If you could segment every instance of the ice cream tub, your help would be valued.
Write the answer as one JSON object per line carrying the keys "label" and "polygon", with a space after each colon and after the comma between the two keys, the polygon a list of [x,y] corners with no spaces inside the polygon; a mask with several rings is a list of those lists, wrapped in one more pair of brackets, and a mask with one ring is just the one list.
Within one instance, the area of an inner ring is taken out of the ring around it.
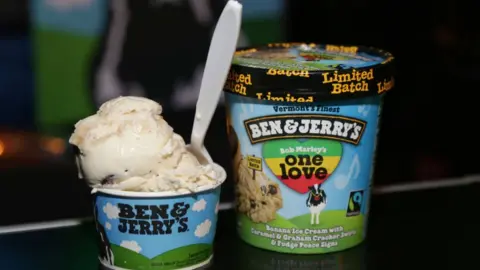
{"label": "ice cream tub", "polygon": [[227,117],[227,131],[232,148],[238,235],[246,242],[254,246],[279,252],[303,254],[318,254],[343,250],[360,244],[366,238],[366,232],[379,120],[384,94],[390,91],[394,84],[393,56],[387,52],[369,47],[326,45],[299,43],[281,43],[258,47],[241,49],[236,52],[225,86],[225,94]]}
{"label": "ice cream tub", "polygon": [[[209,264],[213,256],[213,243],[215,235],[221,188],[220,184],[216,186],[204,187],[196,193],[177,194],[172,192],[133,192],[110,189],[93,189],[92,193],[95,223],[98,234],[99,260],[105,269],[156,269],[160,270],[181,269],[197,269]],[[227,174],[223,173],[222,183]]]}

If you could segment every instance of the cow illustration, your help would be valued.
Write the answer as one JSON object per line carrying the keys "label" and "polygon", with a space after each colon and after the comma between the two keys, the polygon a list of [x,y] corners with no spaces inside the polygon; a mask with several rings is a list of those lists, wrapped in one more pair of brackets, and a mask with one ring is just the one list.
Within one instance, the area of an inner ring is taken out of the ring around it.
{"label": "cow illustration", "polygon": [[97,241],[99,249],[99,255],[102,261],[107,263],[113,266],[114,264],[114,256],[112,251],[110,242],[106,233],[106,231],[103,225],[99,223],[98,216],[98,207],[96,204],[94,207],[94,220],[97,232],[98,232],[98,239]]}
{"label": "cow illustration", "polygon": [[325,191],[322,189],[320,184],[316,184],[314,185],[309,187],[310,193],[309,191],[308,197],[306,201],[306,205],[309,209],[311,214],[311,225],[317,224],[318,226],[319,222],[319,217],[321,212],[325,209],[327,202],[327,197]]}

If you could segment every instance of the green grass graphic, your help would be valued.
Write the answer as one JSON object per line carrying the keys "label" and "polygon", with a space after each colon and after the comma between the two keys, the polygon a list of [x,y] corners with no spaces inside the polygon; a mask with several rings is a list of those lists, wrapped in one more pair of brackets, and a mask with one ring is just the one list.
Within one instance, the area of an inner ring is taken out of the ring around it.
{"label": "green grass graphic", "polygon": [[[289,220],[277,215],[277,219],[267,224],[273,227],[282,228],[315,229],[329,229],[340,226],[343,226],[343,232],[347,232],[352,230],[356,230],[356,234],[336,240],[339,245],[328,248],[318,248],[314,249],[304,248],[299,248],[293,249],[281,247],[273,247],[276,249],[286,251],[292,253],[313,253],[338,251],[358,244],[363,240],[363,225],[364,219],[363,215],[348,217],[346,215],[346,211],[342,210],[334,210],[330,211],[325,211],[320,214],[320,224],[316,225],[310,225],[311,218],[311,214],[306,214],[292,218]],[[272,239],[255,235],[251,233],[251,228],[261,231],[266,232],[265,224],[258,223],[254,223],[244,215],[239,215],[239,221],[241,224],[239,228],[240,233],[246,241],[257,247],[271,249],[272,247],[271,243]],[[305,234],[302,236],[313,236],[313,234]]]}
{"label": "green grass graphic", "polygon": [[[251,233],[251,228],[261,231],[266,232],[265,224],[261,223],[255,223],[250,220],[247,216],[243,214],[238,214],[238,221],[240,225],[238,227],[239,233],[244,237],[246,241],[250,242],[258,243],[258,246],[261,247],[270,246],[271,239],[258,236]],[[268,223],[270,226],[280,228],[295,228],[296,226],[286,219],[281,216],[277,214],[276,219]]]}
{"label": "green grass graphic", "polygon": [[148,258],[129,249],[119,246],[111,244],[111,248],[114,255],[115,261],[116,266],[128,269],[150,269],[145,267],[149,266],[150,262]]}
{"label": "green grass graphic", "polygon": [[316,225],[310,225],[311,217],[310,213],[295,217],[288,220],[299,228],[327,228],[339,226],[343,226],[344,230],[357,229],[363,225],[363,215],[348,217],[346,215],[346,211],[342,210],[333,210],[329,211],[323,211],[320,215],[320,224]]}
{"label": "green grass graphic", "polygon": [[181,268],[201,263],[210,257],[213,251],[212,245],[208,244],[195,244],[175,249],[164,253],[156,257],[151,260],[152,269],[157,269],[168,270]]}
{"label": "green grass graphic", "polygon": [[151,270],[169,270],[181,268],[197,264],[203,262],[211,256],[213,247],[209,244],[196,244],[182,247],[166,252],[151,259],[128,249],[116,245],[112,245],[112,250],[114,254],[116,266],[128,269]]}

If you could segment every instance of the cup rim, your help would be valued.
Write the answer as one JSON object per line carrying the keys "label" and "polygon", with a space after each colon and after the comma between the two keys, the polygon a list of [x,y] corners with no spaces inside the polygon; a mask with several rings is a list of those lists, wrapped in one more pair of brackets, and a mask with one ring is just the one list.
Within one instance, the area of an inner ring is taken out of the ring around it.
{"label": "cup rim", "polygon": [[179,192],[171,191],[149,192],[127,191],[105,188],[98,187],[100,188],[93,187],[91,193],[92,195],[97,193],[101,193],[117,197],[123,197],[146,198],[156,198],[163,197],[161,198],[172,197],[182,197],[206,192],[211,191],[216,189],[224,183],[227,177],[227,174],[224,168],[216,163],[212,163],[212,164],[216,171],[220,173],[217,179],[217,182],[213,185],[200,186],[195,192]]}

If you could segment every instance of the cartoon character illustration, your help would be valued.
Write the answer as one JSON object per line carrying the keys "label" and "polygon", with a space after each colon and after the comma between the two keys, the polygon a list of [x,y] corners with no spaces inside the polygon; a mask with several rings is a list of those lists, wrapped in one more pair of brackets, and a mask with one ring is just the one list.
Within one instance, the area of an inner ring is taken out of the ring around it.
{"label": "cartoon character illustration", "polygon": [[306,205],[309,209],[311,214],[311,225],[318,224],[319,224],[319,217],[322,210],[326,207],[327,201],[327,196],[324,190],[322,189],[320,184],[316,184],[314,185],[309,187],[310,192],[306,201]]}
{"label": "cartoon character illustration", "polygon": [[[188,109],[194,107],[200,86],[200,81],[216,19],[223,9],[226,1],[218,0],[151,0],[147,1],[129,0],[109,0],[104,2],[108,4],[106,23],[98,45],[93,53],[88,76],[92,99],[97,107],[109,99],[123,95],[145,96],[161,103],[165,111],[174,108]],[[238,46],[245,46],[246,39],[242,31]]]}
{"label": "cartoon character illustration", "polygon": [[101,259],[102,260],[113,266],[114,264],[114,257],[109,240],[107,236],[105,228],[99,223],[98,218],[98,206],[95,205],[94,210],[94,217],[97,233],[98,231],[98,236],[99,238],[97,242],[98,242],[99,248],[99,255]]}

